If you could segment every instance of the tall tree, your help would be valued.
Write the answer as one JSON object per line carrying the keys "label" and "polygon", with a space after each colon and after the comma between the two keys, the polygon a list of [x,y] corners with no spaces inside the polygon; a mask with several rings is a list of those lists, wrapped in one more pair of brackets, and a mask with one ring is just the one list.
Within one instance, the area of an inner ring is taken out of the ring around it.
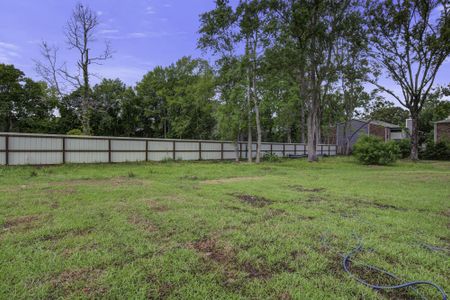
{"label": "tall tree", "polygon": [[82,129],[84,134],[90,134],[90,104],[91,99],[90,94],[90,78],[92,74],[89,69],[92,64],[98,64],[107,59],[111,58],[111,51],[108,41],[104,51],[99,55],[92,55],[91,50],[91,45],[96,39],[95,31],[98,27],[99,23],[97,13],[88,7],[79,3],[75,6],[71,17],[67,23],[65,35],[70,48],[76,50],[80,56],[76,63],[77,75],[72,75],[66,69],[64,73],[68,80],[74,83],[76,87],[82,88],[82,108],[81,117]]}
{"label": "tall tree", "polygon": [[242,47],[244,51],[243,56],[247,71],[246,73],[247,83],[247,93],[246,97],[247,101],[248,130],[247,139],[248,160],[252,161],[252,114],[255,117],[257,136],[256,162],[259,162],[261,157],[261,149],[262,133],[260,111],[260,104],[261,98],[258,90],[260,54],[264,47],[267,5],[266,1],[254,0],[240,0],[234,10],[227,0],[216,1],[216,9],[201,15],[201,27],[200,32],[202,35],[199,41],[199,47],[206,49],[212,49],[216,53],[220,53],[223,55],[229,55]]}
{"label": "tall tree", "polygon": [[80,90],[81,104],[81,110],[79,115],[83,133],[87,135],[91,134],[90,121],[90,115],[92,108],[91,85],[90,87],[91,78],[94,74],[90,71],[90,67],[94,64],[99,64],[112,57],[112,52],[109,42],[105,40],[105,46],[104,50],[94,54],[93,47],[97,39],[96,31],[100,25],[97,13],[85,5],[78,3],[75,7],[70,18],[67,23],[65,29],[65,34],[67,43],[70,49],[77,50],[78,58],[73,66],[65,62],[60,64],[57,57],[58,51],[58,46],[50,46],[45,40],[41,46],[41,51],[42,61],[35,61],[37,72],[42,78],[55,92],[58,96],[61,102],[64,96],[64,86],[69,85],[75,90]]}
{"label": "tall tree", "polygon": [[279,37],[292,44],[297,53],[292,64],[296,66],[296,71],[301,93],[305,101],[308,113],[307,120],[308,139],[307,144],[309,161],[317,161],[316,149],[321,137],[320,129],[321,119],[321,107],[337,78],[338,54],[335,50],[339,42],[353,27],[348,28],[349,19],[359,10],[354,1],[348,0],[341,1],[325,0],[308,1],[279,1],[272,7],[278,22]]}
{"label": "tall tree", "polygon": [[450,55],[450,19],[448,3],[438,0],[417,0],[399,1],[385,0],[383,1],[368,1],[366,12],[366,17],[372,45],[372,53],[373,61],[385,70],[386,74],[401,88],[401,94],[395,92],[387,87],[371,80],[377,87],[394,98],[408,110],[412,119],[411,148],[410,159],[418,160],[418,151],[419,139],[418,128],[419,116],[425,102],[428,97],[433,86],[436,75],[444,61]]}

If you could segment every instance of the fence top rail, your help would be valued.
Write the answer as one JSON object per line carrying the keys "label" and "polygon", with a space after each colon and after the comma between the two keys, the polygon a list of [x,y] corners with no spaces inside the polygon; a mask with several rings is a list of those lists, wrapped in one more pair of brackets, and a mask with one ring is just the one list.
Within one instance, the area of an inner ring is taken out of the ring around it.
{"label": "fence top rail", "polygon": [[[0,137],[7,137],[5,136],[14,137],[47,138],[55,138],[78,139],[105,140],[130,141],[139,141],[172,142],[186,142],[219,143],[228,143],[235,144],[235,141],[219,140],[206,140],[184,139],[162,138],[153,138],[131,137],[98,136],[73,135],[53,134],[27,133],[9,132],[0,132]],[[263,142],[260,144],[271,145],[302,145],[306,146],[306,143],[293,143],[271,142]],[[247,144],[247,141],[239,141],[238,144]],[[334,144],[318,144],[318,146],[325,145],[337,146]],[[256,145],[254,142],[251,144]]]}

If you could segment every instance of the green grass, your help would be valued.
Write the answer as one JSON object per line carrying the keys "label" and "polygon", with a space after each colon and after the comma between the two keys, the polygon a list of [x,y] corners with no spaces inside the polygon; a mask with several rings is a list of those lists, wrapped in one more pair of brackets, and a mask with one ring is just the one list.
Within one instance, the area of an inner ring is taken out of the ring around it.
{"label": "green grass", "polygon": [[[357,245],[359,237],[365,247],[374,249],[359,254],[355,260],[383,268],[407,280],[431,280],[450,292],[450,233],[450,162],[400,162],[393,166],[375,167],[357,165],[351,158],[329,158],[313,164],[300,160],[286,160],[279,163],[254,164],[223,162],[180,162],[96,165],[71,165],[48,167],[0,167],[0,298],[110,298],[263,299],[362,299],[405,298],[415,295],[408,291],[376,292],[361,285],[344,273],[341,266],[342,256]],[[387,278],[355,266],[353,270],[371,282],[386,282]],[[421,292],[430,297],[439,297],[435,290],[421,287]],[[446,248],[442,251],[431,251],[426,245]]]}

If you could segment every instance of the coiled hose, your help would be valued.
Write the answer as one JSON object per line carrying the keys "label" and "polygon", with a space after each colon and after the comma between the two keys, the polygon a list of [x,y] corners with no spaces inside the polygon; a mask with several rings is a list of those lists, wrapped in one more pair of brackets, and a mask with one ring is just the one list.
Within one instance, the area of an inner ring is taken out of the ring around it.
{"label": "coiled hose", "polygon": [[[394,289],[411,288],[424,299],[427,299],[417,291],[414,287],[420,285],[428,285],[432,286],[439,291],[442,296],[442,300],[447,300],[447,296],[444,290],[439,286],[432,282],[428,281],[418,281],[406,282],[401,284],[395,285],[375,285],[368,282],[358,277],[352,273],[349,269],[349,265],[352,260],[351,257],[364,250],[361,244],[353,250],[348,254],[344,256],[343,261],[343,267],[345,271],[353,278],[362,284],[376,290],[390,289]],[[368,268],[379,272],[385,274],[394,279],[400,280],[402,279],[391,273],[381,269],[374,266],[369,265],[361,264]]]}

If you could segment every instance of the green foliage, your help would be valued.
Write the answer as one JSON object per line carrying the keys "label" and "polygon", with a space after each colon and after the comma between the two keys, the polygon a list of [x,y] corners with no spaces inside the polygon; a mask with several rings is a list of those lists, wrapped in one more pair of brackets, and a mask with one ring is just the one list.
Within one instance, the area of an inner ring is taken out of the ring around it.
{"label": "green foliage", "polygon": [[401,139],[394,142],[398,145],[400,156],[400,158],[407,158],[410,156],[411,148],[411,140],[409,139]]}
{"label": "green foliage", "polygon": [[280,162],[281,160],[281,158],[277,155],[273,153],[265,153],[263,157],[263,161],[274,162]]}
{"label": "green foliage", "polygon": [[56,105],[55,99],[47,88],[46,85],[40,82],[36,82],[26,77],[23,72],[11,65],[0,64],[0,131],[9,131],[47,133],[51,132],[53,127],[53,116],[52,112]]}
{"label": "green foliage", "polygon": [[422,159],[435,160],[450,160],[450,141],[441,141],[437,143],[431,142],[427,143],[425,150],[421,153],[421,157]]}
{"label": "green foliage", "polygon": [[372,136],[364,136],[359,138],[354,146],[353,150],[353,154],[362,164],[373,165],[386,165],[394,163],[398,158],[400,154],[400,150],[398,145],[392,141],[388,142],[384,142],[380,139],[376,137]]}
{"label": "green foliage", "polygon": [[83,135],[82,131],[80,130],[82,129],[75,128],[77,129],[72,129],[67,132],[66,134],[69,135],[74,135],[76,136]]}
{"label": "green foliage", "polygon": [[215,80],[213,72],[207,61],[200,59],[192,59],[188,57],[183,57],[175,63],[166,68],[158,67],[146,74],[136,88],[139,99],[141,99],[140,110],[137,115],[142,129],[148,136],[156,137],[187,138],[206,139],[211,138],[215,124],[214,114],[215,108],[214,98],[215,94]]}
{"label": "green foliage", "polygon": [[368,107],[367,118],[373,120],[377,120],[386,122],[401,126],[405,126],[404,125],[409,116],[409,112],[406,110],[398,106],[395,106],[395,104],[382,98],[376,98],[371,104],[369,108]]}

